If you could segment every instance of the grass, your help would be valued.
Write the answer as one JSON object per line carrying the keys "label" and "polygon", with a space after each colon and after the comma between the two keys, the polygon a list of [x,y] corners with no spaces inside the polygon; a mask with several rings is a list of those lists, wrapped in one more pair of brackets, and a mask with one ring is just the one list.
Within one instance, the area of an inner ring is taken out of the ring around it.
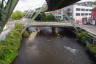
{"label": "grass", "polygon": [[24,27],[20,24],[16,24],[15,28],[11,31],[5,40],[1,41],[0,42],[0,64],[11,64],[18,54],[18,50],[20,47],[21,41],[22,39],[21,32],[23,28]]}

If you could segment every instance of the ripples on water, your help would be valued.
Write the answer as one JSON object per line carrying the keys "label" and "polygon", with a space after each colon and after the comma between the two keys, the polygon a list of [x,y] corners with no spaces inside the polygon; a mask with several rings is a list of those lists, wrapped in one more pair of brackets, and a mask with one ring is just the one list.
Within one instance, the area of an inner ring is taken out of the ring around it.
{"label": "ripples on water", "polygon": [[[75,39],[71,37],[70,39],[69,36],[67,37],[67,33],[69,35],[70,33],[73,34],[70,32],[65,31],[65,33],[63,29],[62,32],[60,28],[60,32],[59,35],[54,35],[52,34],[52,30],[49,28],[44,28],[37,34],[36,38],[33,41],[29,42],[28,43],[28,39],[25,39],[23,42],[19,55],[15,61],[14,64],[92,64],[92,63],[89,58],[84,49],[80,46],[78,44],[75,40]],[[78,51],[80,52],[77,52]]]}

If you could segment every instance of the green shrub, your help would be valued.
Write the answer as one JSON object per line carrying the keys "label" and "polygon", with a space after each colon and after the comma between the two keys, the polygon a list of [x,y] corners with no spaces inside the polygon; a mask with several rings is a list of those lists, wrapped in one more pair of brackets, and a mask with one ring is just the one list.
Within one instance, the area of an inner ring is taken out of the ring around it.
{"label": "green shrub", "polygon": [[19,24],[16,24],[16,26],[9,34],[5,40],[1,41],[0,42],[0,64],[8,64],[12,63],[12,62],[16,57],[18,54],[18,50],[20,46],[21,41],[22,39],[21,32],[23,28],[23,26]]}
{"label": "green shrub", "polygon": [[87,41],[90,37],[87,32],[81,32],[77,34],[77,38],[79,38],[81,42],[83,42]]}
{"label": "green shrub", "polygon": [[29,35],[29,32],[25,31],[22,35],[24,38],[29,37],[30,33]]}
{"label": "green shrub", "polygon": [[95,57],[96,55],[96,44],[91,44],[87,45],[87,47],[90,53],[91,52]]}
{"label": "green shrub", "polygon": [[46,14],[46,18],[44,18],[48,21],[56,21],[56,20],[55,16],[49,13],[50,14]]}
{"label": "green shrub", "polygon": [[19,11],[16,11],[12,13],[11,18],[15,20],[19,20],[24,16],[23,12]]}

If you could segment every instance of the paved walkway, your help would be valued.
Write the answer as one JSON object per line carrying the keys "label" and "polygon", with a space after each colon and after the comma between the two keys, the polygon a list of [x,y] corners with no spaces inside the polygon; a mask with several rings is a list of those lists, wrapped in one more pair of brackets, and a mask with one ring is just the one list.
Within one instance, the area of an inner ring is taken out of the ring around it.
{"label": "paved walkway", "polygon": [[80,25],[81,28],[90,33],[96,36],[96,24],[95,26],[91,25]]}

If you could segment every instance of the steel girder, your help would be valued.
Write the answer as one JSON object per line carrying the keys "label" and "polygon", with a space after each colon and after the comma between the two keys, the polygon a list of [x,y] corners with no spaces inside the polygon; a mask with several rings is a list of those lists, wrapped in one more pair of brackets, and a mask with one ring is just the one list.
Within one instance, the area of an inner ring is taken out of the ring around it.
{"label": "steel girder", "polygon": [[[7,1],[5,6],[1,6],[0,19],[0,26],[3,28],[6,23],[8,20],[8,19],[11,15],[15,7],[19,0],[9,0]],[[3,4],[4,0],[2,0],[2,5],[4,5],[4,2]]]}
{"label": "steel girder", "polygon": [[53,10],[59,9],[72,4],[81,0],[46,0],[48,5],[48,11],[52,11]]}

